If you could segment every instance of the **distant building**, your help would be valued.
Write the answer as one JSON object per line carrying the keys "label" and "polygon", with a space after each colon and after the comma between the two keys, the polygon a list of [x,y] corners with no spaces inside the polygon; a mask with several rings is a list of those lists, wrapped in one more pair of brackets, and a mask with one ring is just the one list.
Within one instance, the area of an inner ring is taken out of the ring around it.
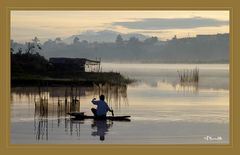
{"label": "distant building", "polygon": [[50,58],[49,60],[50,64],[52,64],[55,70],[62,71],[68,71],[85,72],[99,72],[100,70],[100,61],[95,60],[91,60],[84,58],[65,58],[59,57],[61,58]]}

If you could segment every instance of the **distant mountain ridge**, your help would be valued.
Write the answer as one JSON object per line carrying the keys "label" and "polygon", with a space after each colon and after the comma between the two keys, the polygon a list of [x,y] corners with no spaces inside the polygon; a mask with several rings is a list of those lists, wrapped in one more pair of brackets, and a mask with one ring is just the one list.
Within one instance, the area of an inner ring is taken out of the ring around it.
{"label": "distant mountain ridge", "polygon": [[[125,39],[119,36],[115,38],[110,42],[91,42],[85,41],[80,38],[73,43],[67,44],[60,39],[52,40],[45,41],[42,45],[42,50],[37,51],[46,58],[55,57],[85,58],[94,60],[97,58],[101,58],[102,61],[109,62],[140,62],[153,63],[151,62],[160,63],[228,63],[229,61],[230,50],[229,49],[229,33],[225,33],[223,34],[214,34],[208,35],[204,34],[193,37],[180,38],[174,37],[170,40],[164,41],[158,40],[158,37],[149,37],[143,40],[139,39],[137,36],[133,36],[129,39]],[[18,52],[20,47],[24,52],[27,44],[20,44],[13,41],[11,43],[11,50],[14,52]],[[97,37],[100,34],[96,33]],[[111,33],[116,34],[113,32],[106,32]],[[92,37],[94,34],[92,32]]]}
{"label": "distant mountain ridge", "polygon": [[68,44],[74,43],[73,42],[74,38],[77,37],[78,37],[80,41],[87,40],[85,41],[92,42],[100,42],[98,43],[105,42],[115,42],[117,36],[120,34],[124,40],[127,40],[131,38],[131,37],[135,37],[139,39],[140,40],[146,40],[144,39],[151,37],[149,36],[136,33],[130,33],[126,34],[114,31],[108,30],[103,30],[101,31],[86,31],[78,35],[73,35],[65,39],[63,39],[63,43],[64,42]]}

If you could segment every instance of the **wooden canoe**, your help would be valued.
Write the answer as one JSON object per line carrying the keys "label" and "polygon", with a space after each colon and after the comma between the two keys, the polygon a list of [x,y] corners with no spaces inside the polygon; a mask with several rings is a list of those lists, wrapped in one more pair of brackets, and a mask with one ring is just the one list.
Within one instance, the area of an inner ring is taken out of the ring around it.
{"label": "wooden canoe", "polygon": [[93,119],[100,120],[104,120],[109,119],[107,120],[122,121],[130,121],[130,116],[114,116],[98,117],[85,115],[83,112],[69,112],[71,113],[66,113],[69,115],[75,117],[75,119],[80,119],[78,120],[85,119]]}

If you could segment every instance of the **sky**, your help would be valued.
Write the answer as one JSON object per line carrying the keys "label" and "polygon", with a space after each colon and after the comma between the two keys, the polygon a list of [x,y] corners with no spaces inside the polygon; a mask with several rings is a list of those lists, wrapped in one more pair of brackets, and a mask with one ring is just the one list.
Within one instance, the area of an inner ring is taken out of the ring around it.
{"label": "sky", "polygon": [[215,10],[211,11],[196,11],[192,10],[184,11],[122,11],[85,11],[80,11],[11,11],[11,39],[23,43],[30,40],[36,36],[43,42],[49,39],[54,39],[57,37],[61,37],[62,39],[88,31],[95,31],[110,30],[122,33],[138,33],[149,36],[156,36],[161,40],[171,39],[175,34],[178,38],[189,37],[193,37],[199,34],[206,34],[229,33],[229,11],[224,10],[218,11]]}

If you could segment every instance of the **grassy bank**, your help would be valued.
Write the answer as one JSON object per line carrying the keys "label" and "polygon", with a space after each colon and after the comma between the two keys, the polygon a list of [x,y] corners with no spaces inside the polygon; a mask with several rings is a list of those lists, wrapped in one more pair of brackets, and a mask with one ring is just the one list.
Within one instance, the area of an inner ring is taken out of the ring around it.
{"label": "grassy bank", "polygon": [[32,48],[24,52],[20,50],[17,52],[11,52],[11,86],[28,86],[26,85],[35,86],[62,86],[87,85],[87,86],[95,84],[103,84],[108,83],[114,85],[125,85],[130,83],[134,81],[121,75],[120,73],[112,72],[86,72],[79,66],[84,64],[74,63],[75,61],[69,64],[69,62],[62,65],[55,65],[48,60],[37,52],[34,52],[34,45]]}
{"label": "grassy bank", "polygon": [[12,76],[11,83],[12,87],[17,86],[25,86],[29,85],[34,86],[46,86],[44,85],[51,86],[72,86],[70,85],[92,86],[95,82],[95,84],[99,84],[101,83],[103,84],[108,83],[114,85],[125,85],[134,82],[134,80],[132,79],[127,78],[123,76],[119,73],[111,72],[96,72],[98,73],[92,72],[81,72],[83,73],[78,73],[78,76],[70,77],[59,77],[61,78],[53,77],[36,75],[32,75],[20,74],[16,76]]}

